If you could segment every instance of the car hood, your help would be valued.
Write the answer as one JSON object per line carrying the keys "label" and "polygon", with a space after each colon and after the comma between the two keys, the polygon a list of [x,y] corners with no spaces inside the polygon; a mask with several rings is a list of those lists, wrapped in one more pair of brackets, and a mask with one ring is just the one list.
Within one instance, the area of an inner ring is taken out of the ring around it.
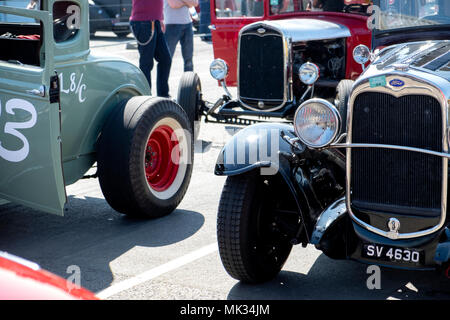
{"label": "car hood", "polygon": [[241,29],[241,33],[254,30],[262,34],[264,33],[260,28],[264,29],[275,30],[281,33],[284,37],[289,38],[294,42],[303,41],[320,40],[340,38],[350,37],[351,35],[350,30],[344,25],[317,19],[304,19],[300,18],[298,19],[276,20],[256,22],[248,25]]}
{"label": "car hood", "polygon": [[433,74],[450,81],[450,41],[434,41],[425,41],[400,44],[389,47],[381,51],[369,67],[380,71],[390,69],[399,66],[402,68],[410,68],[419,70],[426,73]]}

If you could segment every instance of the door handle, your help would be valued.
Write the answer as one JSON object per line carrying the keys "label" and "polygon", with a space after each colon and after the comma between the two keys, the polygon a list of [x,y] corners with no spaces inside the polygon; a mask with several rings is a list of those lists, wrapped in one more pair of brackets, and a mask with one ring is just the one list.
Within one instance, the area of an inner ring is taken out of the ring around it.
{"label": "door handle", "polygon": [[210,25],[209,24],[208,29],[212,30],[216,30],[216,26],[214,25]]}
{"label": "door handle", "polygon": [[43,85],[42,84],[39,88],[39,89],[26,90],[26,93],[35,95],[43,97],[45,97],[45,86]]}

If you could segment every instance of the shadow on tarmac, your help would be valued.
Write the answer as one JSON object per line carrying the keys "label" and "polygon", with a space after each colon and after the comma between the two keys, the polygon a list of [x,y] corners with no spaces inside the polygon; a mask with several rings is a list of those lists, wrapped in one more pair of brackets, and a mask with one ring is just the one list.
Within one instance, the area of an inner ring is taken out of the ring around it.
{"label": "shadow on tarmac", "polygon": [[[104,199],[91,197],[77,198],[70,196],[66,209],[64,218],[57,216],[37,211],[15,204],[8,204],[0,207],[0,251],[5,251],[37,263],[43,268],[68,279],[71,274],[67,272],[68,266],[75,265],[79,267],[81,272],[81,285],[93,292],[97,292],[109,286],[113,280],[110,268],[110,263],[136,246],[147,247],[164,247],[184,240],[195,234],[202,226],[205,220],[203,215],[197,212],[177,209],[170,215],[152,220],[132,219],[113,210]],[[148,269],[149,262],[154,256],[147,256],[143,255],[134,260],[134,264],[130,264],[130,273],[135,272],[141,267]],[[154,261],[154,267],[160,265],[162,261]],[[146,262],[140,266],[141,259]]]}

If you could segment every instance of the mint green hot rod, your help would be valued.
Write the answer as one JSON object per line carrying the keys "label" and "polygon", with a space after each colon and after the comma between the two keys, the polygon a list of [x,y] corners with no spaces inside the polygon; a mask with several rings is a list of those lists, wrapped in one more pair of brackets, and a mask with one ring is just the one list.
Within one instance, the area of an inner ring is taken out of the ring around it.
{"label": "mint green hot rod", "polygon": [[145,77],[138,67],[122,59],[91,55],[89,45],[89,8],[87,0],[60,1],[56,0],[26,1],[0,1],[0,202],[14,202],[42,211],[62,215],[67,199],[65,187],[78,181],[96,162],[99,182],[106,200],[112,208],[127,215],[152,218],[168,214],[174,210],[183,198],[191,178],[193,157],[191,136],[192,127],[185,112],[177,103],[167,98],[151,97],[150,89]]}

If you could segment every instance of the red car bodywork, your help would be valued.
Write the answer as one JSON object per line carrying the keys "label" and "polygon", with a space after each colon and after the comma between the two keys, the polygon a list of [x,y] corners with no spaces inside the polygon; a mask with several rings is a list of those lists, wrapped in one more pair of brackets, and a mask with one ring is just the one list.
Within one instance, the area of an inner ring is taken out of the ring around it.
{"label": "red car bodywork", "polygon": [[[332,12],[294,12],[278,14],[269,14],[269,0],[264,0],[264,12],[263,16],[257,17],[216,17],[216,0],[211,0],[211,30],[214,54],[214,58],[220,58],[226,61],[229,67],[229,73],[226,79],[226,84],[230,86],[237,86],[237,54],[239,30],[246,25],[255,22],[265,20],[277,20],[295,18],[311,18],[323,20],[340,24],[346,26],[349,30],[352,36],[347,38],[346,74],[344,78],[355,80],[362,71],[361,65],[357,64],[354,60],[351,53],[356,46],[360,44],[364,44],[370,48],[371,40],[371,33],[367,26],[367,21],[368,17],[360,14]],[[367,0],[349,0],[344,2],[347,4],[351,1],[352,4],[367,4]]]}
{"label": "red car bodywork", "polygon": [[36,264],[8,254],[0,254],[0,300],[72,300],[76,299],[83,300],[97,300],[98,298],[91,292],[83,288],[78,287],[66,280],[47,271],[43,270]]}

